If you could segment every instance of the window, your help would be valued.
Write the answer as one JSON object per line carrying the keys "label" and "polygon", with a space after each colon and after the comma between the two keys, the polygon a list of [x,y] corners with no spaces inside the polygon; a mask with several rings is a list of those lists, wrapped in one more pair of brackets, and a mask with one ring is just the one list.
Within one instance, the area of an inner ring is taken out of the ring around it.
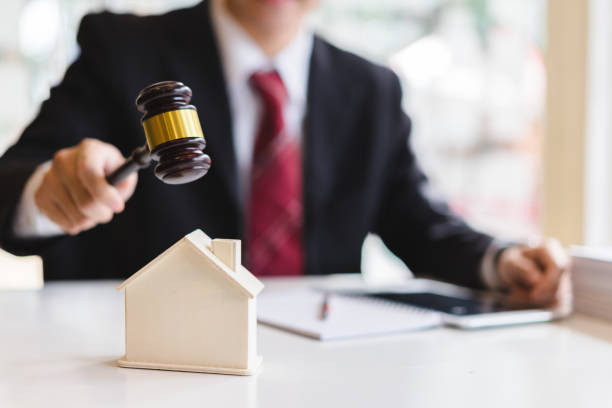
{"label": "window", "polygon": [[401,1],[386,0],[382,1],[325,1],[317,16],[317,22],[326,36],[346,48],[354,50],[394,69],[403,83],[406,110],[412,118],[414,126],[412,145],[433,183],[447,197],[452,208],[474,225],[506,238],[521,239],[540,233],[540,182],[539,173],[546,76],[542,53],[546,28],[546,1],[525,0],[508,2],[503,0],[446,1],[417,0]]}

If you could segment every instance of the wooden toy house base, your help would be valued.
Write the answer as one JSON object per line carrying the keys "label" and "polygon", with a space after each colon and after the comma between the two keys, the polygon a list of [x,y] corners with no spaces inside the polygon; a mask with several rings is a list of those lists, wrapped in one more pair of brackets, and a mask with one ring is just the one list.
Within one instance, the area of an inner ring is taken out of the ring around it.
{"label": "wooden toy house base", "polygon": [[245,369],[221,367],[209,367],[203,366],[183,365],[151,362],[138,362],[125,360],[125,356],[116,362],[120,367],[127,368],[153,369],[160,370],[181,371],[188,372],[209,373],[216,374],[239,375],[246,376],[255,374],[261,365],[262,357],[259,356],[253,368]]}

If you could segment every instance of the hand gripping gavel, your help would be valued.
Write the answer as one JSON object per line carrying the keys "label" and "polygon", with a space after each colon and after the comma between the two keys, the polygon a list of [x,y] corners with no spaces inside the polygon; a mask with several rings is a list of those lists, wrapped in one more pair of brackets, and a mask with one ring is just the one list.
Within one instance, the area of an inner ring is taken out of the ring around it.
{"label": "hand gripping gavel", "polygon": [[134,150],[124,164],[107,177],[107,181],[112,185],[116,185],[137,170],[148,167],[152,159],[158,161],[154,171],[157,178],[168,184],[182,184],[194,181],[205,175],[210,168],[211,160],[209,156],[203,153],[206,144],[197,113],[196,108],[190,104],[192,93],[191,89],[180,82],[170,81],[165,81],[150,85],[141,91],[136,100],[137,109],[144,114],[141,120],[145,133],[147,144]]}

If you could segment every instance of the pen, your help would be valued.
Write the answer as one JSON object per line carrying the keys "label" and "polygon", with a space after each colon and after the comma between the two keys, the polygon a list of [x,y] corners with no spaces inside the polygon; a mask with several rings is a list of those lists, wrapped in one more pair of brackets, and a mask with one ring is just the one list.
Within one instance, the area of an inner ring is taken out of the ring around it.
{"label": "pen", "polygon": [[325,293],[321,305],[320,312],[319,316],[320,320],[324,320],[328,317],[330,309],[330,295],[329,293]]}

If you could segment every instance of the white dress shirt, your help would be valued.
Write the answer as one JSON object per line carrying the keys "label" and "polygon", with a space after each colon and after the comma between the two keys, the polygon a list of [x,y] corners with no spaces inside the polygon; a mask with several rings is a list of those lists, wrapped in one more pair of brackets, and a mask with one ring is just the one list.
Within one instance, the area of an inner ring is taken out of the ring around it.
{"label": "white dress shirt", "polygon": [[[231,16],[225,8],[224,0],[211,0],[211,18],[221,59],[229,99],[232,121],[233,139],[237,166],[238,184],[241,201],[244,204],[248,196],[249,180],[255,138],[262,109],[259,99],[249,84],[250,75],[258,71],[277,70],[286,87],[289,96],[283,112],[288,136],[301,141],[307,100],[308,80],[313,43],[313,31],[307,26],[303,26],[291,43],[273,57],[268,57],[254,41]],[[26,184],[17,211],[13,227],[16,235],[22,238],[40,238],[63,234],[62,229],[41,213],[35,203],[34,196],[50,166],[50,161],[37,168]],[[497,289],[502,286],[497,275],[493,258],[500,245],[495,241],[487,251],[481,263],[481,276],[488,287]]]}
{"label": "white dress shirt", "polygon": [[35,202],[35,194],[42,183],[44,177],[51,166],[51,160],[39,165],[30,177],[27,182],[17,207],[15,218],[13,222],[13,229],[16,236],[20,238],[42,238],[56,236],[66,234],[62,229],[39,210]]}

